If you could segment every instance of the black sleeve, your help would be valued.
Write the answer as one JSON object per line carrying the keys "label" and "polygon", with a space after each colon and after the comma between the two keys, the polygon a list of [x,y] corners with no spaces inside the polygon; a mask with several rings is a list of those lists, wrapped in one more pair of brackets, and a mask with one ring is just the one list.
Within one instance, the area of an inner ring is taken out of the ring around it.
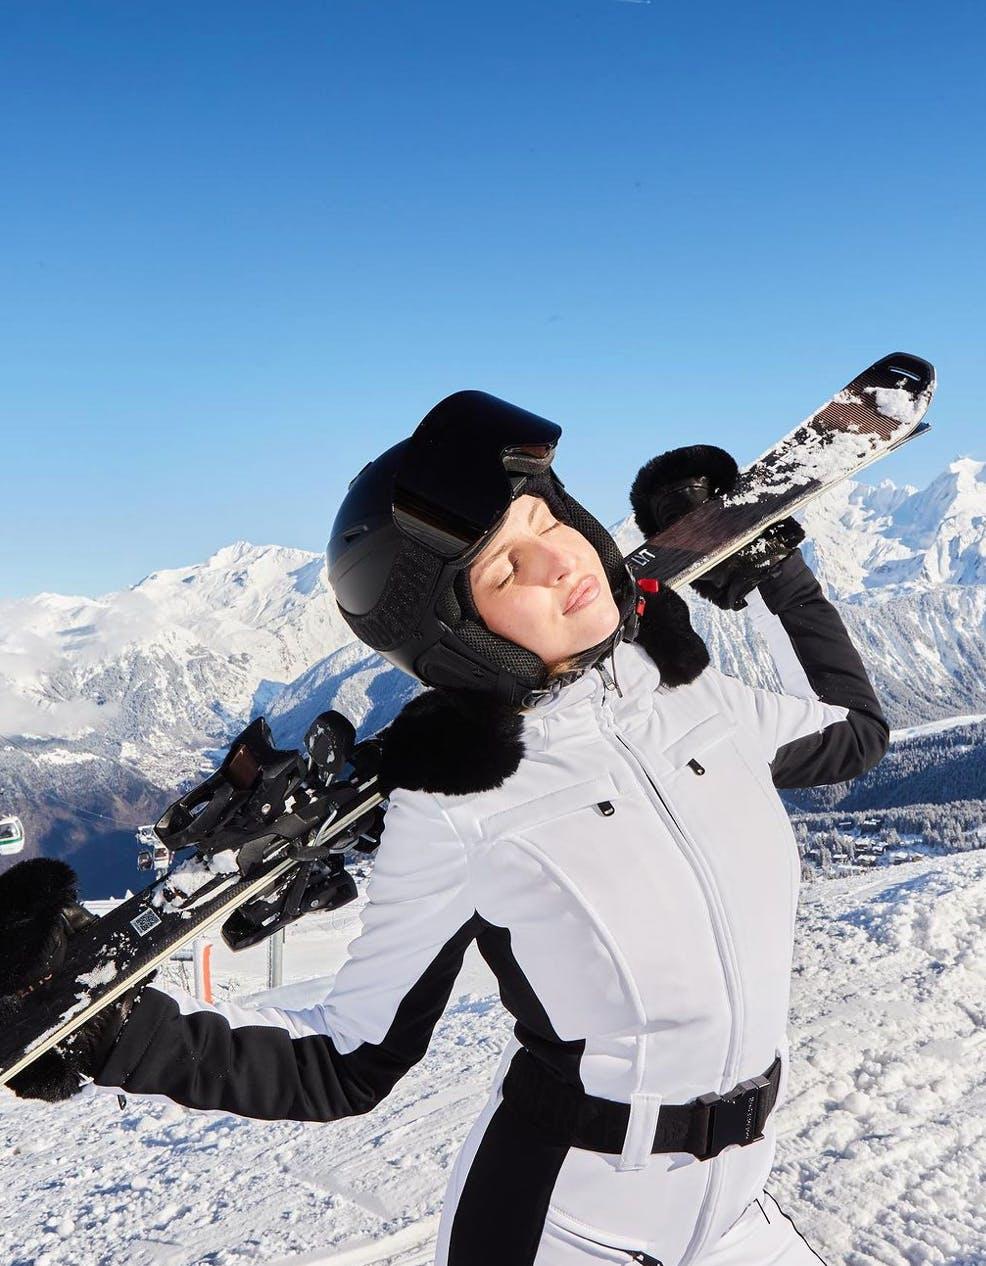
{"label": "black sleeve", "polygon": [[270,1120],[328,1121],[370,1111],[425,1053],[436,1024],[446,1006],[466,950],[483,922],[474,907],[464,849],[447,818],[435,809],[432,796],[396,790],[392,795],[361,918],[361,929],[322,1002],[304,1009],[203,1003],[181,991],[148,986],[137,1001],[106,1060],[93,1079],[99,1086],[131,1092],[162,1094],[183,1105]]}
{"label": "black sleeve", "polygon": [[157,1093],[190,1107],[225,1111],[264,1120],[328,1121],[369,1112],[425,1054],[436,1023],[444,1012],[465,951],[477,931],[471,919],[445,944],[422,975],[401,999],[390,1027],[379,1043],[360,1042],[352,1051],[343,1051],[329,1032],[307,1032],[301,1023],[295,1033],[280,1024],[263,1023],[264,1014],[226,1004],[222,1011],[200,1006],[185,1012],[178,997],[151,986],[144,990],[96,1079],[99,1084],[132,1093]]}
{"label": "black sleeve", "polygon": [[811,691],[821,702],[845,708],[845,718],[779,747],[771,764],[772,779],[778,788],[806,787],[846,781],[873,767],[887,751],[890,730],[861,659],[835,607],[824,596],[818,582],[805,561],[798,548],[782,562],[776,575],[760,584],[759,593],[768,612],[768,620],[753,618],[774,646],[778,644],[776,624],[773,637],[766,621],[776,621]]}

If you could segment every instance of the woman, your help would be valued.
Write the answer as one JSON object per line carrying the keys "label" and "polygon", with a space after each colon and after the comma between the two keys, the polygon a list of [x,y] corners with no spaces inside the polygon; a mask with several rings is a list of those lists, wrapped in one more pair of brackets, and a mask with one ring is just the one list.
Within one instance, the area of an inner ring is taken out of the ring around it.
{"label": "woman", "polygon": [[[165,1094],[184,1104],[271,1119],[331,1120],[371,1110],[424,1052],[473,938],[517,1023],[483,1106],[451,1171],[436,1250],[438,1266],[555,1266],[628,1261],[674,1266],[817,1262],[816,1256],[764,1189],[775,1151],[775,1111],[787,1087],[786,1021],[800,857],[776,788],[842,780],[872,765],[886,748],[887,728],[858,656],[799,553],[775,534],[718,569],[704,592],[727,606],[749,605],[776,652],[789,694],[752,689],[714,670],[674,593],[639,594],[610,535],[564,488],[551,468],[559,427],[482,393],[460,392],[436,406],[412,435],[363,469],[350,486],[329,541],[330,579],[342,613],[360,638],[432,688],[412,699],[383,735],[379,778],[392,791],[359,934],[323,1003],[306,1011],[209,1005],[152,984],[98,1036],[88,1070],[105,1087]],[[698,447],[647,463],[631,492],[638,523],[646,535],[731,481],[736,466],[721,450]]]}

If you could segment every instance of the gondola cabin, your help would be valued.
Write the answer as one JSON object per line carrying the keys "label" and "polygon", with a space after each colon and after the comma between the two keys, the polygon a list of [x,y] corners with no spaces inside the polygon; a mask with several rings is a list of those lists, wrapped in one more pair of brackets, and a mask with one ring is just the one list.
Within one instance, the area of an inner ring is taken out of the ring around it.
{"label": "gondola cabin", "polygon": [[23,826],[21,820],[15,815],[1,815],[0,820],[0,856],[17,854],[23,850],[25,839]]}

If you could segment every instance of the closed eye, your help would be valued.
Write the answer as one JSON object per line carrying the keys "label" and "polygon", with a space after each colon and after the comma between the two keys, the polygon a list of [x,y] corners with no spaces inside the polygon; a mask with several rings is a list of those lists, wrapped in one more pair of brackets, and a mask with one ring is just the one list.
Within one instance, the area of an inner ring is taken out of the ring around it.
{"label": "closed eye", "polygon": [[[513,577],[517,570],[516,563],[511,559],[511,569],[504,577],[502,581],[498,582],[494,587],[498,590],[503,589]],[[541,535],[545,534],[561,524],[556,520],[541,531]]]}
{"label": "closed eye", "polygon": [[512,578],[516,571],[516,563],[511,560],[511,570],[505,575],[504,579],[494,587],[498,590],[503,589]]}

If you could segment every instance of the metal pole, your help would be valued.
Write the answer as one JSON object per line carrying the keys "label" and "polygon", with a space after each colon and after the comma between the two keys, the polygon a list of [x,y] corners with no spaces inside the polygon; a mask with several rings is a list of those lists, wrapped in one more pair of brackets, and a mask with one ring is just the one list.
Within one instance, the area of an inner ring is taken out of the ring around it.
{"label": "metal pole", "polygon": [[285,929],[281,928],[268,938],[268,987],[272,989],[280,987],[283,982],[283,956]]}

